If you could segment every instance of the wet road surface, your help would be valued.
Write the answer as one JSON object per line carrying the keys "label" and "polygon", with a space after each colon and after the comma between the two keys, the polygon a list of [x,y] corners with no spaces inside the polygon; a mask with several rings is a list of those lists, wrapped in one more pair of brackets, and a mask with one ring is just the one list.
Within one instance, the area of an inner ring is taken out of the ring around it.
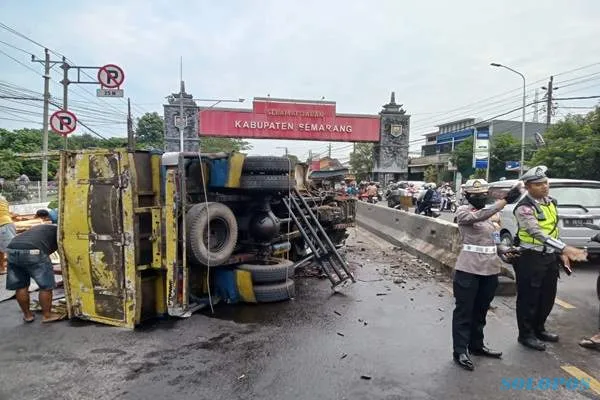
{"label": "wet road surface", "polygon": [[208,309],[187,319],[150,322],[134,332],[80,321],[70,321],[47,325],[22,323],[14,300],[0,304],[0,399],[222,399],[504,399],[510,397],[521,399],[578,399],[599,398],[600,387],[577,392],[561,388],[554,390],[503,390],[502,380],[556,378],[570,379],[571,375],[563,367],[576,374],[583,372],[600,379],[600,354],[578,347],[579,337],[595,332],[598,324],[598,303],[595,293],[596,270],[591,266],[582,267],[572,276],[561,280],[558,294],[563,304],[554,308],[547,327],[561,334],[561,341],[542,353],[524,348],[516,342],[516,322],[514,314],[515,297],[497,297],[486,328],[486,340],[490,346],[504,351],[503,360],[475,358],[476,370],[470,373],[459,368],[451,360],[451,320],[453,304],[451,284],[445,276],[429,268],[426,264],[361,230],[352,231],[346,255],[356,271],[357,283],[334,295],[328,281],[312,277],[310,268],[297,279],[297,298],[292,301],[267,305],[216,305],[214,316]]}

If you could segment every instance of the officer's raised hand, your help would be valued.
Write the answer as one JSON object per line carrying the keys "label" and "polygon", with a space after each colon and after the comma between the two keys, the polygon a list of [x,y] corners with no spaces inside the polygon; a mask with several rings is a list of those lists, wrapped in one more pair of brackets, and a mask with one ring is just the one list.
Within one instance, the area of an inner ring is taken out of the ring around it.
{"label": "officer's raised hand", "polygon": [[519,181],[509,190],[504,198],[506,200],[507,204],[512,204],[514,203],[523,195],[524,191],[524,187],[523,182]]}

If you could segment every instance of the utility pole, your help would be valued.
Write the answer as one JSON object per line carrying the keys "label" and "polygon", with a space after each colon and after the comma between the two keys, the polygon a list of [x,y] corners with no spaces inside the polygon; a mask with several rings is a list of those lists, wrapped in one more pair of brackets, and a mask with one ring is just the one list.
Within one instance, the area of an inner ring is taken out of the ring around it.
{"label": "utility pole", "polygon": [[129,97],[127,101],[128,105],[127,130],[128,132],[128,151],[133,152],[135,149],[135,138],[133,130],[133,122],[131,112],[131,106],[130,99]]}
{"label": "utility pole", "polygon": [[546,90],[546,129],[549,129],[551,124],[551,119],[553,111],[553,92],[559,88],[553,86],[553,76],[551,76],[547,87],[542,87],[542,89]]}
{"label": "utility pole", "polygon": [[50,57],[49,50],[45,48],[44,71],[44,90],[43,113],[43,146],[42,150],[43,154],[42,167],[42,176],[40,200],[42,202],[47,202],[48,170],[48,143],[49,107],[50,95],[49,91],[50,71]]}
{"label": "utility pole", "polygon": [[34,56],[32,56],[31,62],[36,62],[43,63],[44,67],[44,74],[43,117],[43,133],[42,164],[42,168],[40,200],[42,203],[47,201],[48,166],[48,135],[50,95],[49,90],[50,74],[50,70],[53,65],[59,63],[56,61],[51,61],[50,58],[49,50],[45,48],[45,56],[43,60],[39,60]]}
{"label": "utility pole", "polygon": [[[63,85],[63,110],[68,111],[68,87],[69,83],[68,73],[70,66],[67,64],[65,55],[62,58],[63,79],[61,82]],[[67,134],[64,137],[64,150],[66,150],[68,145],[67,138]]]}
{"label": "utility pole", "polygon": [[332,149],[332,145],[333,144],[329,143],[328,148],[328,157],[331,158]]}
{"label": "utility pole", "polygon": [[534,109],[533,118],[533,122],[539,122],[538,118],[539,112],[538,107],[539,95],[538,89],[536,89],[535,91],[534,102],[534,106],[533,104]]}

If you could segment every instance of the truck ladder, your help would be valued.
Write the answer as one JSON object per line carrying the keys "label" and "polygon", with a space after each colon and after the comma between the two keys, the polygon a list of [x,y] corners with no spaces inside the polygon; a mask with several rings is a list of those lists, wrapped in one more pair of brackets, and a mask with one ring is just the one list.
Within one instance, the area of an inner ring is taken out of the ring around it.
{"label": "truck ladder", "polygon": [[289,196],[284,196],[283,201],[291,217],[313,254],[315,259],[330,280],[334,289],[339,285],[346,284],[350,281],[355,282],[355,278],[349,269],[347,262],[343,259],[306,201],[297,189],[293,189]]}

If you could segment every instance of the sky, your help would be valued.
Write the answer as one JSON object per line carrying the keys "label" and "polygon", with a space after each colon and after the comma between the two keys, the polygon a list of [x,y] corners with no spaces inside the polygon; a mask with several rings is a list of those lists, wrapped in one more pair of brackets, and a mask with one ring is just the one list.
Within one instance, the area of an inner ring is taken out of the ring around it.
{"label": "sky", "polygon": [[[419,151],[423,134],[434,131],[437,124],[464,118],[488,118],[520,107],[522,96],[522,78],[508,70],[490,67],[490,62],[500,62],[526,75],[528,102],[533,100],[537,88],[541,99],[548,77],[555,74],[556,96],[600,96],[600,2],[593,0],[556,1],[510,0],[492,2],[469,0],[400,1],[396,0],[290,0],[168,1],[164,0],[44,1],[3,1],[0,7],[0,22],[80,65],[97,66],[113,63],[123,67],[126,77],[123,89],[132,102],[135,117],[154,110],[161,114],[166,95],[179,90],[180,56],[187,90],[196,98],[225,99],[246,98],[245,104],[226,104],[230,107],[251,108],[252,97],[265,97],[336,101],[337,113],[377,114],[395,91],[397,100],[411,117],[411,151]],[[0,28],[0,66],[0,82],[39,92],[43,90],[42,64],[31,62],[31,53],[43,58],[43,48]],[[69,94],[74,106],[86,108],[88,125],[104,136],[125,136],[125,99],[96,99],[94,85],[71,85]],[[0,128],[41,127],[41,105],[0,99]],[[290,153],[305,159],[309,151],[327,153],[328,142],[253,140],[251,154],[281,154],[286,146]],[[558,101],[555,120],[569,113],[584,113],[599,99]],[[332,142],[332,155],[346,161],[352,145]],[[60,68],[54,67],[51,76],[51,93],[60,98]],[[520,122],[520,110],[502,117]],[[534,119],[534,108],[527,108],[527,119]],[[538,109],[541,122],[546,115]]]}

